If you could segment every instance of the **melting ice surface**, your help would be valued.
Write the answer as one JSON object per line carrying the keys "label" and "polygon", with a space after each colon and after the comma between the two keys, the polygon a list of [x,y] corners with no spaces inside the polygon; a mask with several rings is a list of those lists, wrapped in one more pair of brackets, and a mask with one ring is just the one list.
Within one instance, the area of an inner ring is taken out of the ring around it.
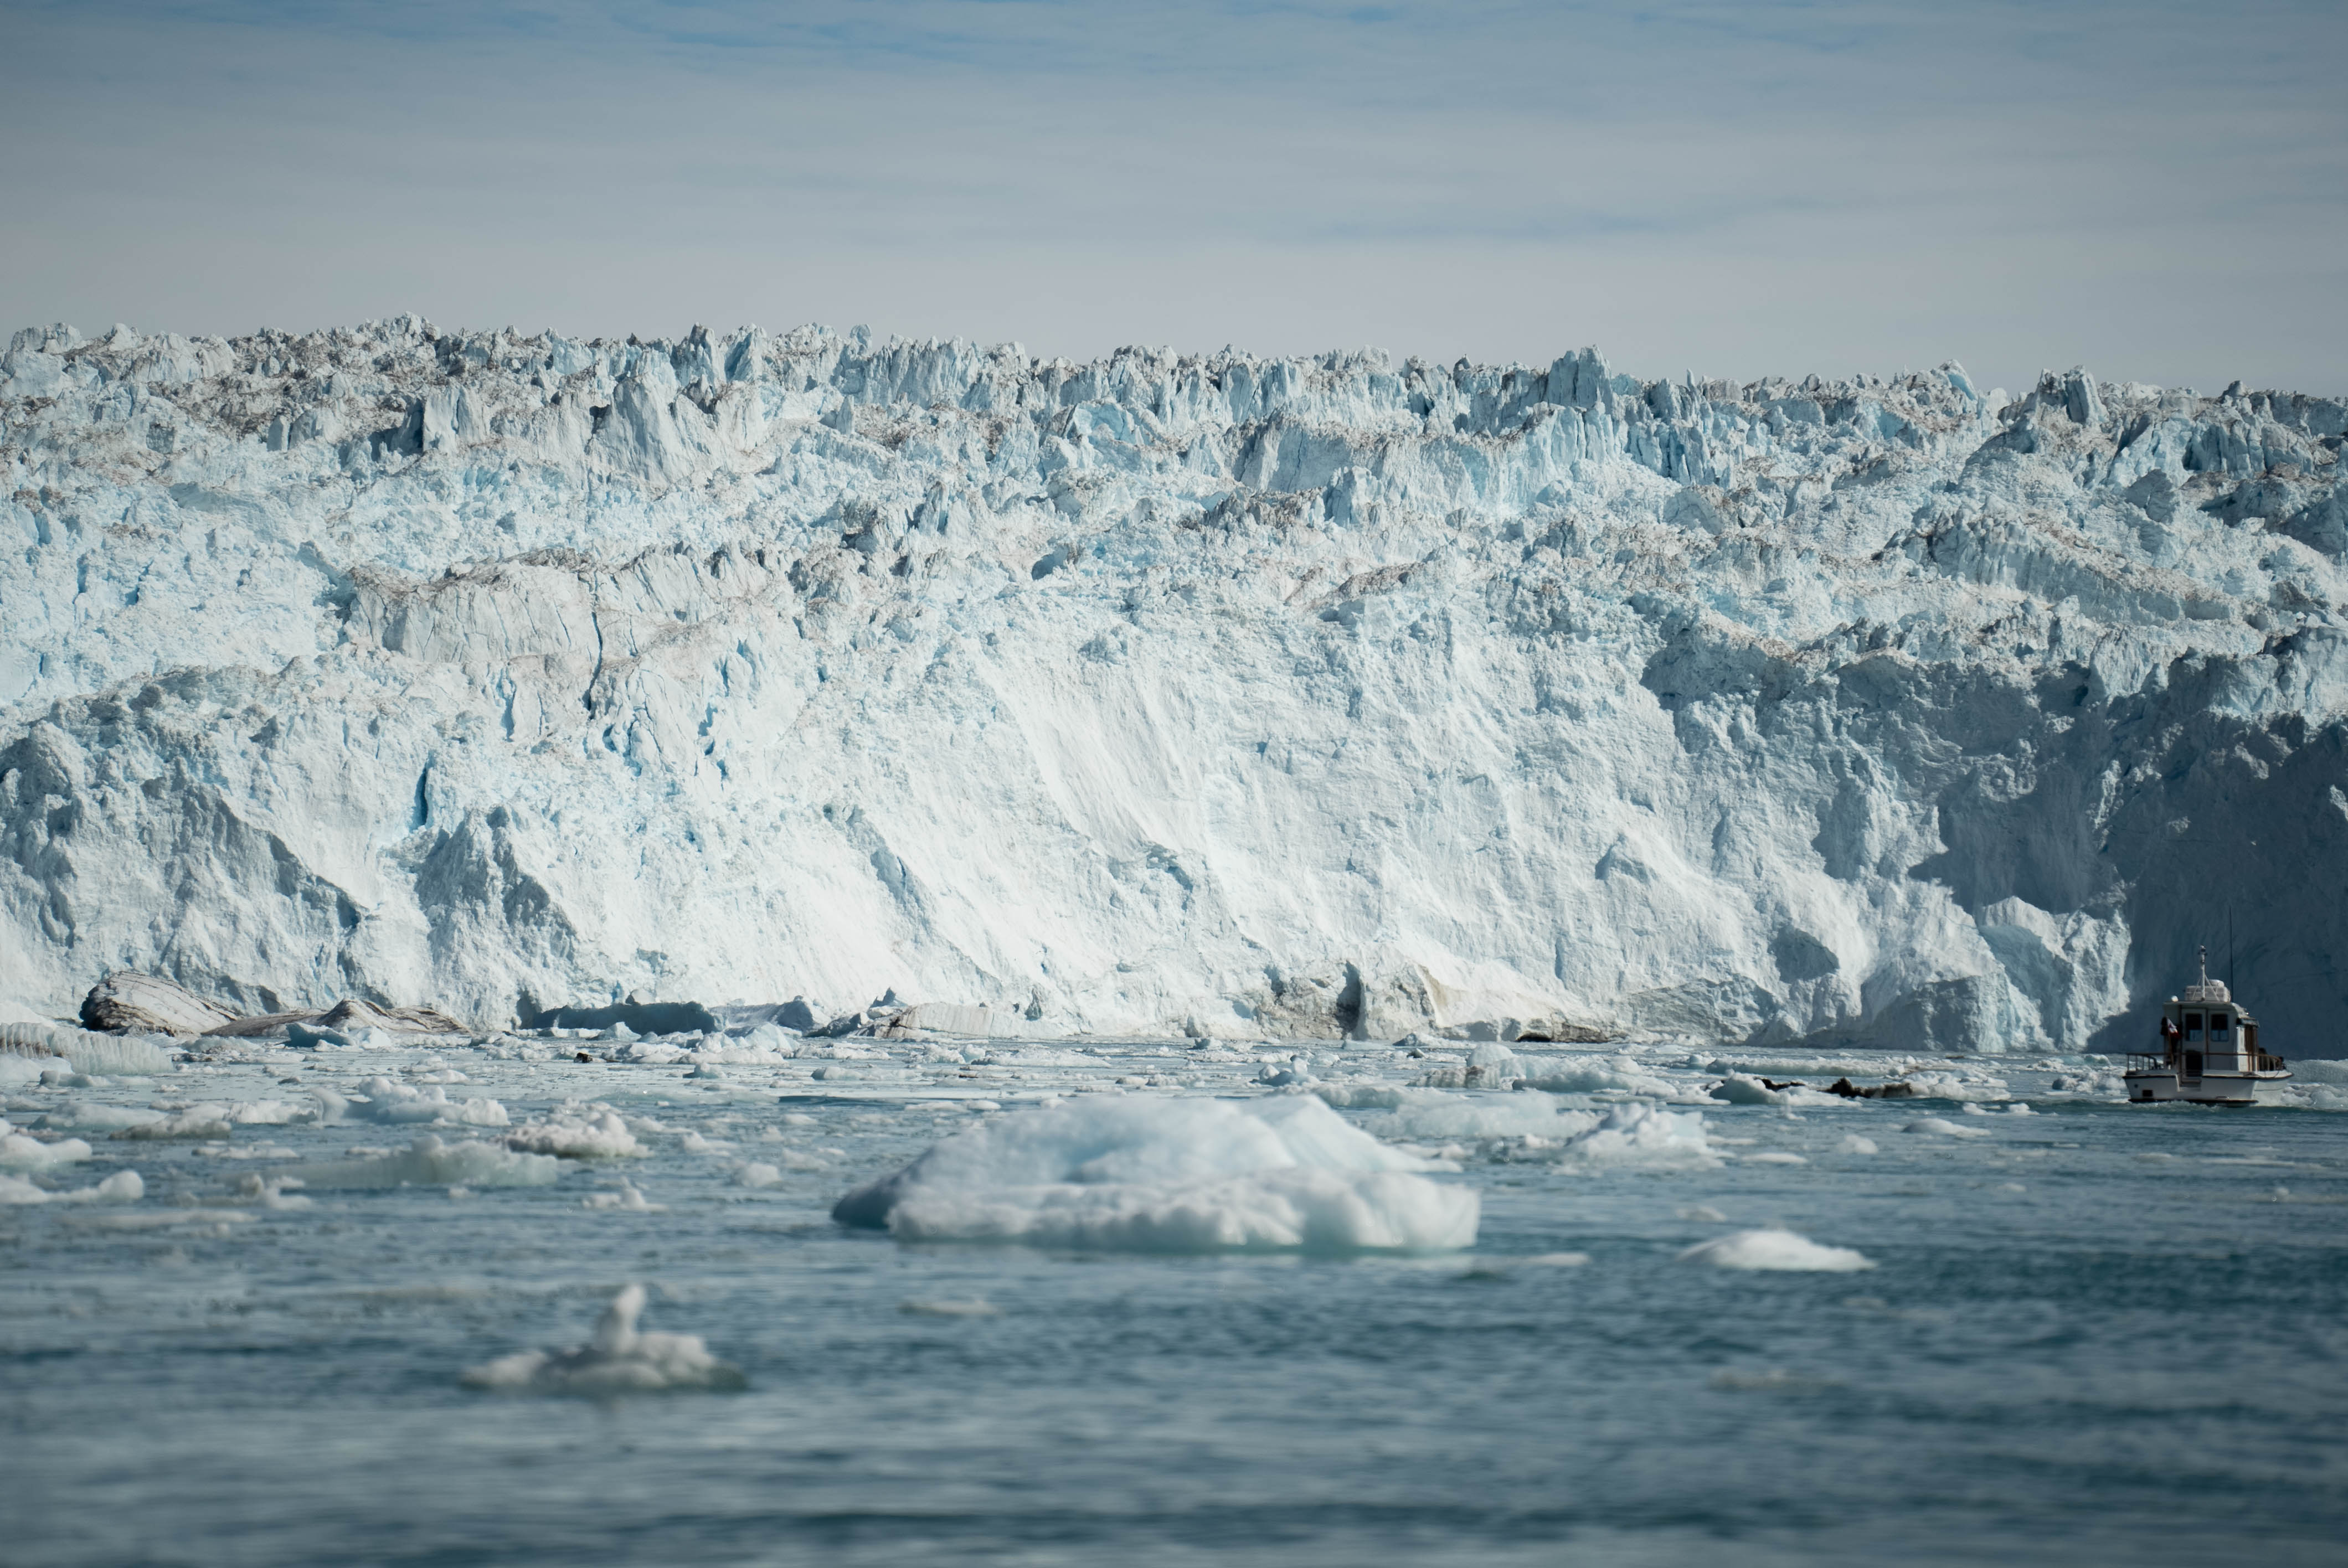
{"label": "melting ice surface", "polygon": [[[992,1042],[985,1051],[874,1040],[857,1060],[572,1061],[575,1042],[509,1038],[470,1047],[302,1052],[242,1040],[146,1080],[15,1072],[0,1082],[10,1182],[44,1199],[0,1203],[0,1505],[9,1559],[48,1564],[407,1563],[1410,1563],[2329,1562],[2336,1553],[2348,1130],[2322,1063],[2288,1109],[2234,1112],[2120,1104],[2107,1059],[1746,1055],[1661,1044],[1585,1050],[1517,1043],[1508,1080],[1575,1088],[1463,1088],[1469,1049]],[[1874,1081],[1900,1073],[1926,1091],[1914,1100],[1721,1100],[1731,1077]],[[113,1138],[199,1111],[226,1136]],[[369,1110],[424,1103],[499,1105],[410,1126]],[[2187,1337],[2223,1332],[2225,1355],[2179,1353]]]}

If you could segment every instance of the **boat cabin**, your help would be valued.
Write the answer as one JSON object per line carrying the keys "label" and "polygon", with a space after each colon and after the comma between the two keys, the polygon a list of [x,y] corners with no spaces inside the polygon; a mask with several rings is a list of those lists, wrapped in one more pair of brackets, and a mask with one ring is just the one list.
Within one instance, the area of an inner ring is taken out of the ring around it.
{"label": "boat cabin", "polygon": [[[2164,1008],[2165,1018],[2174,1025],[2174,1035],[2164,1030],[2186,1078],[2199,1078],[2207,1071],[2237,1071],[2280,1069],[2281,1061],[2260,1051],[2258,1021],[2235,1005],[2221,982],[2188,987],[2187,998],[2172,998]],[[2194,992],[2204,993],[2199,999],[2191,997]]]}
{"label": "boat cabin", "polygon": [[2246,1104],[2272,1101],[2281,1084],[2291,1077],[2283,1060],[2261,1050],[2258,1021],[2234,1000],[2227,985],[2207,977],[2206,948],[2202,950],[2200,979],[2167,1000],[2162,1009],[2160,1053],[2132,1053],[2126,1077],[2127,1098],[2133,1102],[2181,1100],[2205,1103]]}

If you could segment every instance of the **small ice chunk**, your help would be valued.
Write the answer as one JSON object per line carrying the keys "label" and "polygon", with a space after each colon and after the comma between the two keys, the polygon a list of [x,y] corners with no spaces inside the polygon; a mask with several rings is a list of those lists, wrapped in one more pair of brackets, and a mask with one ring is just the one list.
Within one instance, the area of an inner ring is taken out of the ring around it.
{"label": "small ice chunk", "polygon": [[1767,1151],[1744,1156],[1746,1163],[1752,1163],[1790,1165],[1807,1164],[1807,1161],[1802,1156],[1786,1152]]}
{"label": "small ice chunk", "polygon": [[446,1143],[438,1134],[417,1137],[408,1150],[365,1154],[348,1160],[295,1167],[287,1173],[312,1189],[384,1189],[409,1185],[517,1186],[551,1184],[560,1177],[562,1163],[550,1156],[520,1152],[487,1142]]}
{"label": "small ice chunk", "polygon": [[1944,1118],[1926,1117],[1906,1123],[1901,1131],[1910,1133],[1929,1133],[1968,1138],[1992,1136],[1988,1129],[1962,1126]]}
{"label": "small ice chunk", "polygon": [[163,1113],[149,1109],[116,1106],[80,1101],[58,1106],[40,1116],[33,1125],[43,1130],[67,1129],[107,1132],[164,1120]]}
{"label": "small ice chunk", "polygon": [[1709,1091],[1711,1098],[1729,1103],[1781,1106],[1790,1103],[1785,1091],[1771,1089],[1757,1078],[1739,1073],[1732,1073]]}
{"label": "small ice chunk", "polygon": [[0,1205],[27,1205],[52,1203],[126,1203],[139,1201],[144,1194],[144,1182],[136,1171],[126,1170],[112,1173],[92,1186],[65,1191],[51,1191],[17,1177],[0,1174]]}
{"label": "small ice chunk", "polygon": [[440,1084],[423,1089],[379,1076],[369,1079],[361,1089],[366,1102],[350,1106],[349,1113],[375,1122],[394,1124],[449,1124],[501,1128],[509,1123],[509,1113],[501,1102],[483,1096],[452,1101]]}
{"label": "small ice chunk", "polygon": [[976,1298],[939,1298],[908,1300],[901,1303],[900,1311],[907,1315],[953,1317],[978,1317],[1000,1316],[1000,1309],[984,1300]]}
{"label": "small ice chunk", "polygon": [[1822,1245],[1786,1229],[1768,1228],[1743,1231],[1689,1247],[1679,1255],[1681,1262],[1704,1262],[1721,1268],[1754,1271],[1854,1271],[1872,1268],[1876,1265],[1855,1250]]}
{"label": "small ice chunk", "polygon": [[1587,1266],[1591,1260],[1587,1253],[1569,1251],[1531,1255],[1521,1260],[1522,1264],[1528,1266],[1554,1267],[1578,1267]]}
{"label": "small ice chunk", "polygon": [[26,1134],[11,1132],[0,1136],[0,1170],[19,1171],[36,1171],[88,1159],[92,1152],[90,1145],[81,1139],[69,1138],[46,1143]]}
{"label": "small ice chunk", "polygon": [[1675,1211],[1676,1217],[1684,1220],[1704,1223],[1725,1223],[1727,1215],[1709,1205],[1699,1204],[1681,1207]]}
{"label": "small ice chunk", "polygon": [[1592,1129],[1568,1141],[1557,1157],[1567,1163],[1662,1169],[1716,1169],[1721,1162],[1710,1146],[1703,1114],[1698,1112],[1668,1112],[1645,1104],[1628,1104],[1611,1109]]}
{"label": "small ice chunk", "polygon": [[283,1173],[273,1176],[251,1173],[242,1178],[237,1187],[237,1196],[241,1201],[256,1202],[263,1208],[273,1210],[295,1210],[311,1207],[312,1200],[287,1191],[305,1184],[298,1178]]}
{"label": "small ice chunk", "polygon": [[607,1106],[570,1102],[541,1119],[514,1128],[505,1140],[510,1149],[573,1158],[635,1158],[646,1154],[622,1117]]}
{"label": "small ice chunk", "polygon": [[1642,1071],[1641,1064],[1625,1052],[1609,1056],[1567,1057],[1521,1064],[1528,1087],[1557,1093],[1587,1093],[1618,1091],[1667,1099],[1675,1092],[1673,1083]]}
{"label": "small ice chunk", "polygon": [[1365,1119],[1365,1129],[1381,1138],[1419,1140],[1526,1136],[1565,1139],[1584,1133],[1600,1125],[1600,1117],[1591,1112],[1563,1110],[1550,1094],[1535,1091],[1478,1096],[1458,1094],[1425,1087],[1397,1089],[1371,1085],[1322,1089],[1317,1094],[1323,1102],[1354,1108],[1383,1107],[1386,1113]]}
{"label": "small ice chunk", "polygon": [[1875,1142],[1862,1135],[1853,1133],[1845,1135],[1837,1147],[1839,1153],[1855,1155],[1872,1155],[1879,1153],[1879,1147]]}
{"label": "small ice chunk", "polygon": [[780,1171],[772,1163],[751,1162],[736,1167],[734,1177],[735,1184],[746,1188],[759,1189],[777,1185],[783,1178]]}
{"label": "small ice chunk", "polygon": [[316,1104],[302,1105],[281,1100],[270,1099],[241,1102],[229,1105],[227,1119],[233,1125],[283,1126],[311,1122],[318,1119],[321,1108]]}
{"label": "small ice chunk", "polygon": [[635,1324],[645,1304],[645,1291],[640,1284],[630,1284],[618,1292],[601,1319],[590,1344],[557,1353],[533,1349],[501,1358],[464,1372],[460,1380],[467,1387],[495,1392],[561,1397],[608,1398],[630,1394],[703,1390],[733,1392],[747,1386],[741,1370],[711,1356],[700,1337],[637,1330]]}
{"label": "small ice chunk", "polygon": [[648,1213],[665,1212],[665,1205],[650,1203],[644,1194],[630,1182],[623,1178],[617,1189],[593,1193],[582,1201],[582,1207],[593,1210],[613,1210],[633,1213]]}
{"label": "small ice chunk", "polygon": [[115,1140],[225,1140],[232,1134],[227,1108],[214,1103],[191,1106],[161,1119],[124,1127],[109,1134]]}

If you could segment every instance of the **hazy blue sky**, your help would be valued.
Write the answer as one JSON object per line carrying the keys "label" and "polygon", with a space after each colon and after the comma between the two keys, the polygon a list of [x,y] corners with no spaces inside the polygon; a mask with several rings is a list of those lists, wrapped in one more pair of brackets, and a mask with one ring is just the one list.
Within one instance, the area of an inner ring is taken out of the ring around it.
{"label": "hazy blue sky", "polygon": [[1891,372],[1953,357],[2005,385],[2081,361],[2108,377],[2348,392],[2348,5],[2340,0],[2090,3],[1661,0],[1646,5],[1049,4],[1049,0],[827,0],[815,4],[498,5],[0,2],[0,321],[211,332],[329,324],[416,309],[443,323],[672,334],[693,323],[870,323],[876,331],[1020,340],[1035,351],[1087,355],[1125,342],[1290,352],[1376,343],[1398,354],[1537,361],[1594,341],[1623,369],[1707,374]]}

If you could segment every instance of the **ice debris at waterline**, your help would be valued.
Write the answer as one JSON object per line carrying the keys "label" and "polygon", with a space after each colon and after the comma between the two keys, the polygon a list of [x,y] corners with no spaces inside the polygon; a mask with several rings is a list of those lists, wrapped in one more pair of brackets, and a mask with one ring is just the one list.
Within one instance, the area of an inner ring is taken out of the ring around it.
{"label": "ice debris at waterline", "polygon": [[2289,974],[2265,1020],[2285,1050],[2345,1007],[2348,653],[2341,401],[2230,387],[2217,396],[2061,374],[2010,397],[1950,366],[1884,379],[1642,380],[1582,350],[1528,367],[1128,350],[1081,365],[968,343],[751,329],[650,341],[444,332],[410,316],[300,336],[16,333],[0,372],[0,1010],[56,1020],[90,986],[89,956],[178,979],[232,1014],[266,1016],[352,995],[419,998],[489,1029],[621,998],[798,997],[840,1019],[889,989],[984,1012],[989,1032],[1590,1039],[1612,1033],[2037,1051],[2139,1038],[2154,977],[2178,972],[2233,886],[2245,989]]}
{"label": "ice debris at waterline", "polygon": [[1439,1166],[1377,1142],[1311,1096],[1279,1096],[1245,1102],[1101,1095],[1013,1112],[941,1141],[905,1168],[840,1198],[832,1216],[847,1226],[883,1228],[908,1241],[1012,1242],[1075,1248],[1164,1253],[1262,1250],[1426,1252],[1464,1248],[1475,1242],[1480,1200],[1471,1189],[1433,1182],[1418,1173]]}
{"label": "ice debris at waterline", "polygon": [[561,1352],[532,1350],[513,1354],[467,1370],[460,1379],[466,1386],[497,1392],[597,1398],[632,1394],[695,1390],[733,1391],[747,1386],[741,1371],[710,1354],[698,1336],[638,1330],[634,1326],[646,1302],[644,1286],[632,1283],[618,1292],[603,1313],[589,1345]]}

